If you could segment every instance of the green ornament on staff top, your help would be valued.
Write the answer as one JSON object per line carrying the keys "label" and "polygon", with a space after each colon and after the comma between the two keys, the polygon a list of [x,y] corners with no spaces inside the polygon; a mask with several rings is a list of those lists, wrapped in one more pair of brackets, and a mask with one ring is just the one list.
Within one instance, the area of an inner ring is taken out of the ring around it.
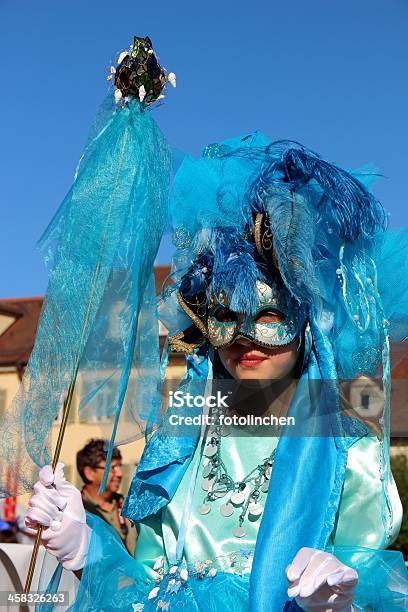
{"label": "green ornament on staff top", "polygon": [[148,105],[165,97],[163,91],[167,83],[169,83],[176,88],[176,76],[174,72],[168,73],[159,63],[153,49],[152,43],[149,37],[139,37],[135,36],[133,44],[129,50],[123,51],[120,54],[117,61],[117,67],[111,66],[108,80],[114,79],[115,89],[115,99],[117,103],[126,102],[129,97],[134,97]]}

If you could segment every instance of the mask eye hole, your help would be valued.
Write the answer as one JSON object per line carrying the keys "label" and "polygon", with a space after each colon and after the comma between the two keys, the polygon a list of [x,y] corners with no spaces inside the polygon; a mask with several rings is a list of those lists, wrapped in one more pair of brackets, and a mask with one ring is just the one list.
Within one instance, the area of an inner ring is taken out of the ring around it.
{"label": "mask eye hole", "polygon": [[236,313],[235,313],[228,308],[224,307],[219,307],[214,311],[212,316],[219,322],[224,323],[229,323],[237,321],[237,317]]}
{"label": "mask eye hole", "polygon": [[270,324],[279,323],[285,320],[286,315],[280,311],[269,308],[265,308],[258,313],[256,319],[256,323]]}

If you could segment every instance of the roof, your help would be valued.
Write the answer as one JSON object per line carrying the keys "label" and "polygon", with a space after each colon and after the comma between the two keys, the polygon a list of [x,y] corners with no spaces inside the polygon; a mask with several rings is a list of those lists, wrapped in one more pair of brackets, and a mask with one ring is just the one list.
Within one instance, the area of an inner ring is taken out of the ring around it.
{"label": "roof", "polygon": [[408,341],[403,342],[393,343],[391,349],[391,361],[392,375],[394,379],[401,379],[408,380]]}
{"label": "roof", "polygon": [[35,297],[31,298],[24,298],[4,299],[0,300],[0,318],[9,318],[9,325],[4,328],[0,336],[0,366],[3,367],[7,366],[22,367],[26,365],[32,350],[39,319],[43,302],[43,297]]}
{"label": "roof", "polygon": [[[3,323],[0,328],[0,367],[10,367],[25,368],[34,345],[35,337],[37,329],[44,298],[41,296],[36,297],[0,299],[0,323]],[[154,268],[156,287],[156,293],[160,292],[164,281],[170,270],[170,266],[158,266]]]}

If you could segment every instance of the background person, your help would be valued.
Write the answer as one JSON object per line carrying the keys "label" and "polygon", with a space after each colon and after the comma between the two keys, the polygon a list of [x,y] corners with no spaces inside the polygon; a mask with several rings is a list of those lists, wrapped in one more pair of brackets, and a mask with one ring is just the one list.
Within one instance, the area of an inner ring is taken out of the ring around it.
{"label": "background person", "polygon": [[77,454],[77,469],[84,483],[81,493],[85,510],[100,517],[108,523],[117,531],[128,551],[133,555],[137,536],[137,532],[128,519],[121,516],[121,510],[124,497],[118,492],[120,487],[123,475],[122,466],[122,456],[118,448],[114,448],[108,477],[105,490],[100,495],[98,491],[101,484],[106,463],[106,441],[102,439],[91,439]]}

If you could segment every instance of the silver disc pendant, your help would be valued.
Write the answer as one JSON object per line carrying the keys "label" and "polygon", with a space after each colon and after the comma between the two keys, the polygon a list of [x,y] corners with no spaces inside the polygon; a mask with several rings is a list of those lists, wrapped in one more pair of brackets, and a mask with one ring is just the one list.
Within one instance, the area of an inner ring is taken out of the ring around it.
{"label": "silver disc pendant", "polygon": [[227,504],[223,504],[220,508],[220,512],[222,516],[226,517],[231,516],[234,512],[234,507],[229,503],[225,503]]}
{"label": "silver disc pendant", "polygon": [[267,480],[265,479],[261,486],[261,491],[265,493],[268,492],[269,486],[269,480]]}
{"label": "silver disc pendant", "polygon": [[208,445],[205,449],[205,453],[206,457],[211,457],[217,453],[218,447],[217,445]]}
{"label": "silver disc pendant", "polygon": [[230,502],[236,505],[240,505],[244,503],[246,497],[244,493],[242,491],[233,492],[230,498]]}
{"label": "silver disc pendant", "polygon": [[213,482],[214,482],[213,479],[206,478],[202,480],[201,488],[205,491],[209,491],[211,487]]}
{"label": "silver disc pendant", "polygon": [[252,516],[257,517],[261,515],[263,511],[263,507],[262,504],[255,502],[253,502],[249,504],[248,509],[249,512]]}
{"label": "silver disc pendant", "polygon": [[245,536],[246,534],[245,530],[242,526],[238,526],[234,528],[232,532],[235,537],[240,538]]}
{"label": "silver disc pendant", "polygon": [[211,507],[209,504],[205,504],[205,503],[198,507],[199,512],[203,515],[207,514],[211,511]]}
{"label": "silver disc pendant", "polygon": [[212,463],[208,463],[204,468],[202,474],[204,478],[207,478],[211,472],[212,470]]}
{"label": "silver disc pendant", "polygon": [[265,470],[265,477],[269,479],[271,476],[272,469],[273,468],[269,467]]}

